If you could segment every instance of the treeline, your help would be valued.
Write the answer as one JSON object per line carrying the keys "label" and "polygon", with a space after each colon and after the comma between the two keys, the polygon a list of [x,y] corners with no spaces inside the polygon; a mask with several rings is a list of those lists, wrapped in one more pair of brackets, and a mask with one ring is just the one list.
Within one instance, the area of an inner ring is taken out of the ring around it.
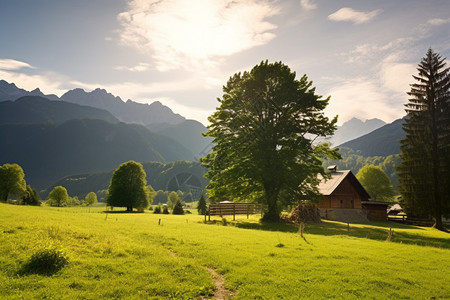
{"label": "treeline", "polygon": [[[182,189],[188,186],[198,186],[202,191],[208,182],[203,176],[205,169],[199,163],[188,161],[177,161],[166,163],[151,161],[142,163],[148,184],[152,186],[155,191],[159,192],[157,198],[161,199],[155,203],[166,203],[167,199],[168,191],[180,191],[184,195],[180,195],[183,199],[191,196],[189,189]],[[106,172],[85,174],[69,176],[57,181],[48,188],[40,193],[42,197],[46,197],[55,186],[64,186],[70,195],[76,196],[83,199],[90,191],[95,191],[100,202],[106,200],[106,193],[113,174],[113,170]],[[194,201],[199,199],[199,195],[193,195]],[[160,191],[166,194],[162,196]]]}
{"label": "treeline", "polygon": [[339,148],[339,152],[343,158],[340,160],[324,160],[323,164],[325,168],[330,165],[336,165],[338,169],[343,170],[351,170],[353,174],[357,174],[361,168],[367,165],[372,165],[380,167],[388,176],[390,179],[394,188],[397,190],[398,188],[398,176],[396,171],[396,167],[400,164],[401,160],[400,155],[398,154],[386,156],[376,156],[364,157],[360,151],[355,151],[352,149],[344,147]]}

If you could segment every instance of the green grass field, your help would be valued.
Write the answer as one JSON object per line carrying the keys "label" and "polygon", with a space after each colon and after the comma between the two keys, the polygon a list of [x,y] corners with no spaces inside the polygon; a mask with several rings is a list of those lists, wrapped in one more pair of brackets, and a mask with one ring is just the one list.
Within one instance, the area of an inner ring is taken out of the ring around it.
{"label": "green grass field", "polygon": [[[110,213],[106,216],[103,207],[76,207],[68,208],[28,207],[0,204],[0,299],[97,299],[102,298],[145,299],[211,299],[222,278],[229,299],[321,299],[326,298],[349,299],[450,299],[450,234],[428,228],[405,226],[392,223],[373,223],[369,225],[350,224],[350,231],[345,223],[329,222],[307,226],[302,239],[296,226],[286,224],[260,225],[256,216],[248,220],[242,215],[234,223],[231,216],[225,226],[220,217],[215,217],[213,223],[203,225],[203,217],[196,215],[175,216],[171,215]],[[54,275],[23,274],[20,270],[33,254],[44,248],[58,249],[64,252],[70,263]],[[386,242],[390,225],[394,231],[391,242]]]}

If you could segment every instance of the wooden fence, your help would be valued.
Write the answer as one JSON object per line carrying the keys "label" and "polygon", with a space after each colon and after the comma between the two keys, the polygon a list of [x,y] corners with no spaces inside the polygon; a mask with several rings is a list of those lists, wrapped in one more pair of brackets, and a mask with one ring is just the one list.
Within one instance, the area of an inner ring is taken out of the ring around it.
{"label": "wooden fence", "polygon": [[238,215],[247,215],[247,219],[248,219],[250,214],[254,214],[255,212],[255,205],[251,203],[231,202],[223,202],[219,203],[209,204],[209,216],[214,215],[222,216],[227,215],[233,215],[233,220],[235,220],[235,216]]}

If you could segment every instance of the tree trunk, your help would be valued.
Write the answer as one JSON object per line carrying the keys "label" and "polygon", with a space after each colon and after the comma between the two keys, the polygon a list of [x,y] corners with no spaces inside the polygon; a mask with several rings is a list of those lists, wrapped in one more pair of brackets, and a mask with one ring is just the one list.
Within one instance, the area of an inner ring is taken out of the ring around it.
{"label": "tree trunk", "polygon": [[265,221],[273,222],[277,222],[281,219],[280,218],[277,205],[277,200],[279,192],[275,189],[267,189],[266,187],[265,195],[266,193],[266,198],[268,206],[268,211],[264,214],[263,219]]}

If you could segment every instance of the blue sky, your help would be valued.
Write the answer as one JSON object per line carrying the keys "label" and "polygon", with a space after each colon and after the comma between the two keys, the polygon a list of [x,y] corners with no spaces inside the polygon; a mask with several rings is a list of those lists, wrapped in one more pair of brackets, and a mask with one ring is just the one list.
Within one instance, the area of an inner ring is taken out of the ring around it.
{"label": "blue sky", "polygon": [[222,96],[222,87],[230,76],[237,72],[248,70],[263,60],[282,61],[300,76],[306,74],[314,83],[319,94],[332,97],[326,112],[329,116],[339,115],[340,124],[355,116],[361,119],[378,118],[390,122],[405,115],[403,106],[407,101],[407,93],[418,63],[430,47],[445,57],[450,58],[450,0],[375,0],[371,1],[351,0],[234,1],[218,0],[160,0],[156,1],[134,0],[1,0],[0,5],[0,78],[28,90],[39,87],[44,93],[61,95],[69,89],[82,88],[88,91],[98,88],[103,88],[125,100],[130,99],[143,103],[160,101],[182,115],[207,124],[207,118],[218,105],[216,98]]}

